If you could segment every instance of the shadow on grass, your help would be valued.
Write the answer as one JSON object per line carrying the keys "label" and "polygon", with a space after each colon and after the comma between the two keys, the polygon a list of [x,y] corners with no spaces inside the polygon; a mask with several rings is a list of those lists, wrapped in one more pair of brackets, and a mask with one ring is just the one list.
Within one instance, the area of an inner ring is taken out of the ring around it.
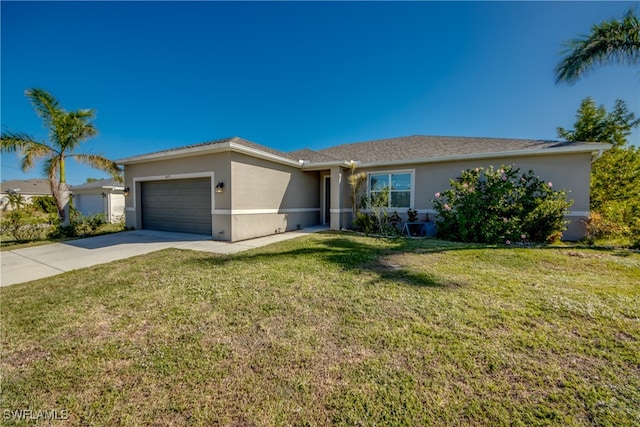
{"label": "shadow on grass", "polygon": [[[432,239],[381,239],[356,236],[352,238],[336,232],[317,233],[325,238],[313,239],[307,247],[279,250],[265,250],[245,252],[231,255],[202,257],[189,261],[199,266],[220,267],[231,261],[241,261],[267,263],[283,262],[287,259],[303,257],[314,257],[334,265],[346,271],[366,271],[378,277],[374,282],[394,281],[404,283],[412,286],[442,288],[447,287],[457,287],[462,285],[429,273],[415,271],[404,266],[398,265],[387,259],[391,255],[404,253],[419,254],[441,253],[456,250],[483,249],[491,249],[492,246],[485,245],[463,244]],[[281,248],[282,244],[276,247]],[[325,236],[334,236],[329,238]]]}

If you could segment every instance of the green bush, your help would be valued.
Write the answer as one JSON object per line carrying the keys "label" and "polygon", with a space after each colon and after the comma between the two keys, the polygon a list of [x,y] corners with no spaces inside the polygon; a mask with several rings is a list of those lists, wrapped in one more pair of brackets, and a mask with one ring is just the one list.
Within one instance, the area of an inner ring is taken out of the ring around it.
{"label": "green bush", "polygon": [[58,227],[58,237],[86,237],[94,234],[106,223],[104,214],[95,214],[87,216],[84,216],[77,210],[71,207],[70,212],[70,225]]}
{"label": "green bush", "polygon": [[389,189],[384,189],[373,196],[367,197],[363,197],[361,204],[365,208],[371,212],[365,213],[358,211],[353,222],[353,227],[358,231],[364,232],[366,235],[375,234],[385,236],[400,236],[402,219],[396,211],[390,213],[388,207]]}
{"label": "green bush", "polygon": [[45,215],[35,212],[31,209],[15,209],[5,214],[2,220],[2,232],[12,238],[19,243],[46,239],[56,230],[57,222],[57,215]]}
{"label": "green bush", "polygon": [[436,223],[439,237],[455,241],[486,243],[551,242],[559,239],[566,228],[565,215],[572,202],[566,200],[566,191],[553,191],[551,182],[545,183],[530,170],[524,173],[510,165],[495,170],[491,167],[487,169],[481,168],[470,169],[463,171],[460,177],[450,180],[451,189],[436,194],[433,203],[438,216]]}
{"label": "green bush", "polygon": [[57,206],[55,200],[52,196],[35,196],[31,199],[31,203],[33,208],[43,213],[52,214],[58,214]]}
{"label": "green bush", "polygon": [[355,218],[353,222],[353,226],[355,230],[365,233],[367,235],[374,233],[376,227],[375,225],[376,221],[373,215],[360,212],[357,212]]}

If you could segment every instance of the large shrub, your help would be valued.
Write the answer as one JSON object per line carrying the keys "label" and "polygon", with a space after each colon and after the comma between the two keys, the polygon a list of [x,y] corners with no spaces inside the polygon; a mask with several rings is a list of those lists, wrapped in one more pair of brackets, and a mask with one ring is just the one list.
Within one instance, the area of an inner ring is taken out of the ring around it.
{"label": "large shrub", "polygon": [[31,208],[22,208],[10,211],[3,216],[2,223],[2,233],[7,235],[19,243],[47,239],[57,229],[58,221],[57,215],[48,215],[38,212]]}
{"label": "large shrub", "polygon": [[451,188],[441,193],[436,193],[436,197],[433,201],[438,218],[436,222],[439,236],[450,240],[481,243],[550,242],[559,239],[566,228],[565,215],[572,202],[566,200],[566,191],[553,191],[551,182],[544,182],[530,170],[524,173],[510,165],[495,169],[491,167],[487,169],[479,168],[464,170],[458,178],[450,180]]}
{"label": "large shrub", "polygon": [[631,239],[631,244],[640,245],[640,148],[629,146],[616,146],[606,152],[592,164],[591,185],[591,217],[587,227],[590,238],[615,237],[623,237]]}
{"label": "large shrub", "polygon": [[106,223],[104,214],[95,214],[87,216],[83,216],[78,210],[72,207],[70,210],[70,225],[58,227],[58,237],[85,237],[97,234],[98,230]]}
{"label": "large shrub", "polygon": [[48,214],[58,214],[57,206],[55,200],[52,196],[35,196],[31,199],[31,203],[34,209],[40,212]]}

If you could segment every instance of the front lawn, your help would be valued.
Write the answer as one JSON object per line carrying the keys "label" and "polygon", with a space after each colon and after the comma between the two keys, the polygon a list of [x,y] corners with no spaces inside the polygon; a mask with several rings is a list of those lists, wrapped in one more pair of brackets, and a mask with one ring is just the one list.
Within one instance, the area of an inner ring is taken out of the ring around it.
{"label": "front lawn", "polygon": [[344,234],[316,234],[228,257],[173,249],[1,289],[2,345],[1,349],[2,399],[0,407],[5,425],[31,425],[38,416],[56,418],[54,425],[221,425],[248,426],[297,425],[443,425],[640,425],[640,254],[628,251],[611,251],[565,247],[517,248],[456,244],[435,240],[379,240]]}

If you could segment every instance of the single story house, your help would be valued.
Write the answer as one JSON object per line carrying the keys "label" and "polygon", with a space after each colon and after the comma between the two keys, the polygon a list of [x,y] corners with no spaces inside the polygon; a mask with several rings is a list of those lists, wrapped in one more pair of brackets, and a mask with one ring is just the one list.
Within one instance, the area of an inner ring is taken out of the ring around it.
{"label": "single story house", "polygon": [[0,183],[0,209],[5,210],[11,210],[8,195],[14,193],[20,194],[23,196],[25,203],[30,203],[32,198],[36,196],[52,196],[49,180],[45,179],[30,179],[28,180],[14,180],[4,181]]}
{"label": "single story house", "polygon": [[89,216],[97,214],[103,214],[106,222],[111,223],[115,223],[123,220],[125,212],[125,187],[114,179],[102,179],[79,185],[70,188],[73,200],[73,206],[84,216]]}
{"label": "single story house", "polygon": [[367,175],[366,192],[381,182],[392,184],[389,210],[404,214],[411,208],[423,214],[434,214],[432,202],[435,193],[449,189],[449,179],[456,178],[463,169],[513,164],[524,172],[531,169],[544,180],[553,182],[554,188],[567,190],[574,203],[567,218],[571,222],[563,238],[573,241],[584,236],[584,226],[580,220],[589,217],[589,189],[591,162],[610,146],[605,144],[538,140],[429,136],[418,135],[334,146],[320,150],[305,149],[286,153],[236,137],[125,158],[117,162],[125,167],[125,187],[130,190],[125,202],[126,226],[133,227],[205,234],[221,240],[238,241],[324,223],[334,230],[351,226],[352,210],[348,176],[354,162],[357,172],[364,171]]}

